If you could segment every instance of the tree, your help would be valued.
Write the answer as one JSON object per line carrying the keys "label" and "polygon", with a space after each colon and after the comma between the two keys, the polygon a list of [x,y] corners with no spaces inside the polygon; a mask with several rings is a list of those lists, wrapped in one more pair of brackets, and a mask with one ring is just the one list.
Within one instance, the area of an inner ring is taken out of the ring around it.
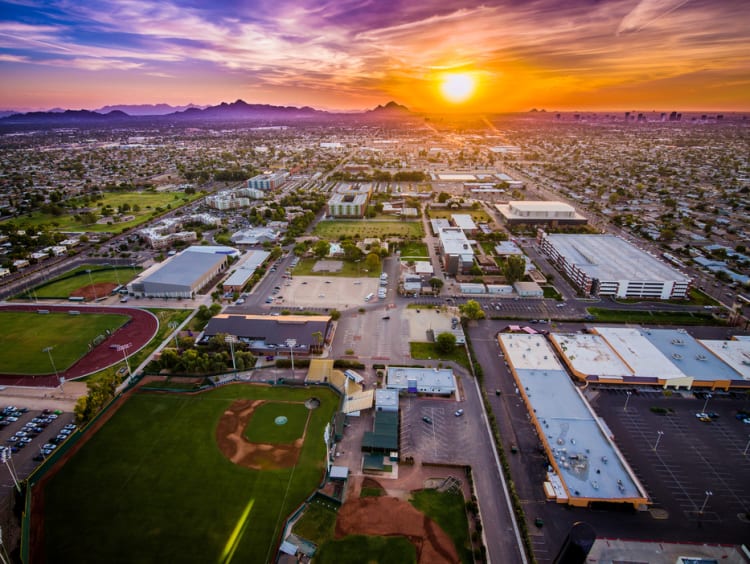
{"label": "tree", "polygon": [[525,266],[526,266],[524,257],[520,255],[510,255],[507,259],[503,269],[503,273],[508,284],[512,284],[522,279],[525,274]]}
{"label": "tree", "polygon": [[379,255],[375,253],[369,253],[365,260],[365,265],[367,269],[371,272],[376,272],[380,270],[381,263]]}
{"label": "tree", "polygon": [[436,277],[432,277],[429,281],[430,286],[434,289],[432,290],[439,291],[444,285],[444,281],[441,279]]}
{"label": "tree", "polygon": [[451,195],[445,192],[440,192],[438,196],[437,201],[440,203],[444,203],[450,199]]}
{"label": "tree", "polygon": [[316,257],[321,259],[327,256],[330,250],[330,242],[323,240],[318,240],[313,247],[313,251]]}
{"label": "tree", "polygon": [[464,304],[459,305],[459,310],[462,316],[470,320],[477,320],[485,318],[485,314],[480,305],[476,300],[469,300]]}
{"label": "tree", "polygon": [[362,258],[362,252],[352,241],[346,241],[342,243],[342,250],[344,254],[345,259],[349,261],[354,261]]}
{"label": "tree", "polygon": [[453,352],[456,346],[456,336],[449,332],[444,332],[439,334],[436,338],[436,346],[440,352],[448,354]]}

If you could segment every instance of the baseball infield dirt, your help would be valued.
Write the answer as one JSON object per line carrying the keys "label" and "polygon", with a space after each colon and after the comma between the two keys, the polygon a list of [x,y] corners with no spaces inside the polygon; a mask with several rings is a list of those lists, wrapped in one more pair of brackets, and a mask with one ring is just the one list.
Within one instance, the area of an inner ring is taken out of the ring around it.
{"label": "baseball infield dirt", "polygon": [[257,470],[265,470],[289,468],[294,466],[298,461],[300,450],[304,442],[306,430],[302,437],[290,444],[269,444],[249,442],[244,436],[244,431],[256,408],[265,402],[262,400],[237,400],[230,405],[222,416],[217,426],[216,438],[220,451],[232,462],[244,467]]}
{"label": "baseball infield dirt", "polygon": [[98,283],[96,284],[84,286],[74,291],[69,295],[72,297],[83,297],[85,301],[92,301],[101,298],[110,296],[111,293],[118,285],[114,283]]}
{"label": "baseball infield dirt", "polygon": [[348,500],[339,510],[335,532],[336,538],[342,538],[348,535],[406,536],[416,547],[419,564],[454,563],[460,562],[455,546],[449,536],[434,522],[407,502],[391,497],[367,497]]}

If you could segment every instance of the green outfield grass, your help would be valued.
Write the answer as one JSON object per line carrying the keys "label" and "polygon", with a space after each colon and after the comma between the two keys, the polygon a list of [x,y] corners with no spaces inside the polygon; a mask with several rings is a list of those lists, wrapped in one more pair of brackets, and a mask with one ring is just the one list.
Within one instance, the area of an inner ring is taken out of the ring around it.
{"label": "green outfield grass", "polygon": [[373,238],[398,237],[419,239],[425,235],[421,221],[384,221],[362,220],[327,220],[318,222],[314,230],[314,234],[322,238],[333,241],[339,240],[346,237]]}
{"label": "green outfield grass", "polygon": [[[107,267],[100,265],[84,265],[41,285],[19,297],[34,298],[62,298],[69,297],[71,293],[80,288],[91,284],[106,283],[125,285],[134,279],[141,271],[140,267]],[[90,270],[90,278],[86,270]]]}
{"label": "green outfield grass", "polygon": [[[109,562],[165,562],[226,564],[230,562],[263,563],[273,561],[273,553],[283,522],[319,484],[325,469],[323,430],[338,406],[338,396],[328,388],[292,388],[243,385],[231,385],[197,395],[179,394],[136,393],[47,484],[44,493],[44,514],[31,517],[43,520],[46,557],[58,562],[94,563]],[[235,399],[260,399],[275,402],[303,402],[311,396],[321,399],[320,407],[312,411],[306,439],[296,467],[282,470],[254,471],[235,465],[222,455],[216,443],[216,425],[226,409]]]}
{"label": "green outfield grass", "polygon": [[468,531],[468,523],[463,496],[459,493],[447,492],[441,492],[432,489],[413,492],[413,496],[410,503],[436,522],[452,539],[463,564],[470,564],[474,562]]}
{"label": "green outfield grass", "polygon": [[0,311],[0,372],[15,374],[52,374],[53,370],[48,353],[42,351],[48,347],[53,347],[51,353],[56,369],[61,372],[68,368],[89,351],[89,343],[97,336],[104,333],[106,329],[114,331],[131,318],[124,315],[99,314],[73,315],[65,313],[53,313],[43,314],[28,312]]}
{"label": "green outfield grass", "polygon": [[[303,404],[269,402],[256,407],[244,432],[246,438],[251,442],[257,443],[280,444],[292,443],[303,435],[309,411]],[[276,425],[275,419],[282,416],[287,417],[287,422],[282,425]]]}
{"label": "green outfield grass", "polygon": [[315,558],[316,564],[408,564],[417,562],[416,547],[405,537],[398,536],[392,537],[382,537],[359,535],[351,535],[342,539],[328,542],[321,547]]}
{"label": "green outfield grass", "polygon": [[20,226],[30,226],[34,227],[45,226],[55,231],[98,232],[105,232],[120,231],[134,227],[147,221],[153,217],[158,208],[166,210],[169,205],[173,210],[202,196],[198,193],[190,195],[179,192],[118,192],[104,194],[104,199],[97,201],[95,205],[98,210],[107,205],[115,209],[126,203],[132,206],[135,202],[141,209],[137,212],[130,211],[125,214],[135,218],[125,222],[109,224],[86,224],[76,221],[74,215],[67,215],[57,216],[37,212],[7,221]]}

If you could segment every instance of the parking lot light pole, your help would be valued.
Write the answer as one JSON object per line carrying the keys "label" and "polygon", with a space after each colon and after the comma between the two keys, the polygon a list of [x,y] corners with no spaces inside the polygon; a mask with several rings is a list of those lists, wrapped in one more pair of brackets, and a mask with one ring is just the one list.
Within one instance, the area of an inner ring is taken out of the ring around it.
{"label": "parking lot light pole", "polygon": [[699,511],[699,514],[703,514],[705,508],[708,502],[709,498],[713,495],[712,491],[708,490],[705,491],[706,496],[701,507]]}
{"label": "parking lot light pole", "polygon": [[662,432],[664,431],[657,431],[657,439],[653,448],[654,451],[656,451],[658,447],[660,441],[664,433]]}
{"label": "parking lot light pole", "polygon": [[708,401],[712,398],[712,394],[710,393],[708,393],[705,400],[703,407],[701,410],[702,413],[705,413],[707,407]]}
{"label": "parking lot light pole", "polygon": [[127,350],[133,345],[130,343],[126,343],[128,344],[116,345],[115,346],[118,351],[123,353],[123,357],[127,368],[129,377],[132,378],[132,372],[129,363],[127,355]]}
{"label": "parking lot light pole", "polygon": [[626,391],[626,399],[623,410],[626,411],[627,411],[628,403],[632,393],[631,391]]}
{"label": "parking lot light pole", "polygon": [[743,455],[747,456],[748,451],[750,448],[750,435],[747,443],[743,452]]}

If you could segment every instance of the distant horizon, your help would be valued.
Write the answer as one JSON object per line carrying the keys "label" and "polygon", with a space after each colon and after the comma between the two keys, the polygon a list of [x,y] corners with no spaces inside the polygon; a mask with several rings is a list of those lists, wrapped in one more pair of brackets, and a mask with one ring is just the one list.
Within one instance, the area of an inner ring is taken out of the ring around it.
{"label": "distant horizon", "polygon": [[0,107],[16,110],[38,111],[57,107],[95,109],[118,102],[127,104],[192,103],[203,106],[238,99],[284,106],[308,106],[335,112],[363,111],[393,99],[419,113],[450,114],[516,113],[544,107],[556,112],[612,112],[662,108],[666,111],[729,113],[750,111],[750,31],[750,3],[743,0],[537,0],[533,2],[464,0],[425,0],[420,3],[304,0],[218,0],[208,3],[191,0],[84,1],[50,0],[40,3],[17,0],[0,0],[0,74],[3,78]]}
{"label": "distant horizon", "polygon": [[[190,106],[200,108],[205,108],[228,104],[241,100],[250,105],[264,105],[282,107],[310,107],[316,110],[332,113],[360,113],[369,111],[379,106],[384,106],[391,102],[404,106],[415,114],[428,114],[466,116],[491,114],[558,113],[572,114],[579,113],[596,114],[631,113],[656,114],[676,112],[683,114],[687,113],[716,114],[735,114],[750,113],[750,105],[745,109],[727,109],[703,108],[697,109],[691,108],[685,109],[672,107],[667,109],[652,108],[647,110],[635,107],[627,108],[601,109],[597,108],[585,109],[579,108],[573,109],[547,108],[532,106],[528,109],[501,111],[479,111],[467,109],[463,110],[454,109],[450,110],[416,110],[397,100],[386,100],[367,107],[347,109],[317,106],[303,103],[277,103],[234,98],[219,101],[215,103],[201,104],[193,102],[182,103],[156,102],[105,103],[94,107],[65,107],[61,105],[54,105],[47,107],[25,108],[0,107],[0,112],[30,113],[34,112],[71,111],[86,111],[97,112],[106,107],[118,107],[131,106],[136,107],[159,106],[168,106],[172,108],[186,108]],[[178,109],[174,111],[183,111]]]}

